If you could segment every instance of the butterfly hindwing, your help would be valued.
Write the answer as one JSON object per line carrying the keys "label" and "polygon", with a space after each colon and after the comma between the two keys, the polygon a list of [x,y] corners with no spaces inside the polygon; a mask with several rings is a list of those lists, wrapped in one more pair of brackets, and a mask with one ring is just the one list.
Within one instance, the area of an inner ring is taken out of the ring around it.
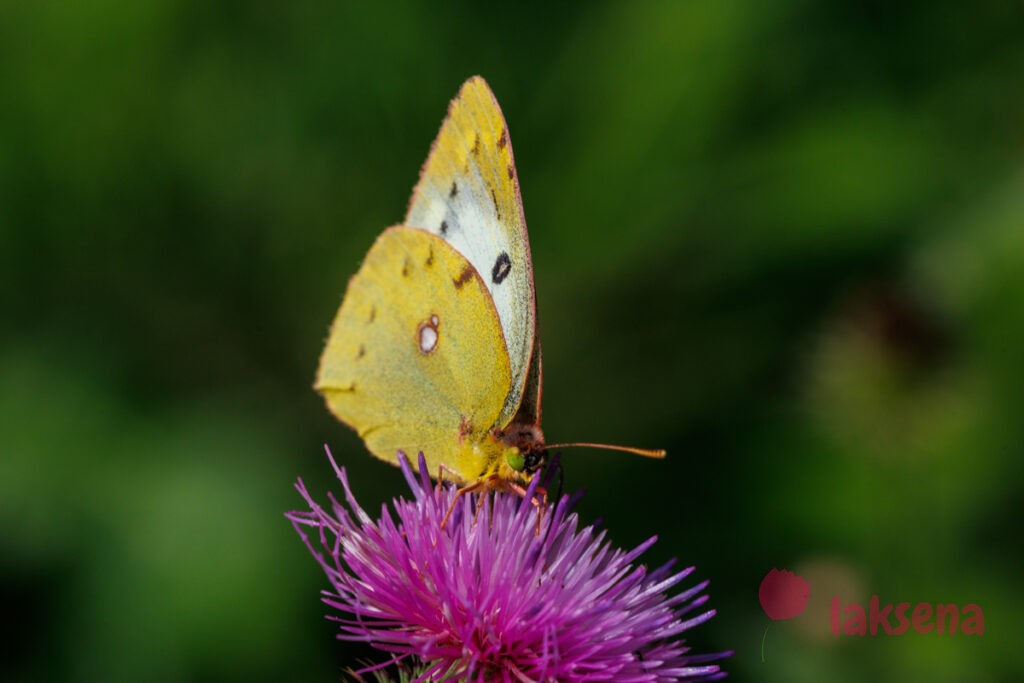
{"label": "butterfly hindwing", "polygon": [[371,248],[357,274],[351,280],[322,356],[316,384],[334,415],[355,428],[375,456],[396,463],[398,449],[413,457],[422,449],[432,475],[442,463],[469,482],[487,468],[487,456],[472,445],[483,441],[483,435],[498,419],[512,380],[500,323],[488,289],[472,264],[446,241],[426,231],[408,227],[386,229]]}
{"label": "butterfly hindwing", "polygon": [[[491,90],[481,77],[473,77],[465,83],[451,105],[413,192],[405,223],[425,229],[447,241],[473,265],[485,284],[496,309],[507,348],[512,381],[495,425],[501,427],[512,421],[524,399],[524,391],[539,393],[539,388],[528,385],[536,328],[536,307],[531,259],[525,221],[510,139],[504,118]],[[526,396],[526,401],[539,404],[539,396]]]}

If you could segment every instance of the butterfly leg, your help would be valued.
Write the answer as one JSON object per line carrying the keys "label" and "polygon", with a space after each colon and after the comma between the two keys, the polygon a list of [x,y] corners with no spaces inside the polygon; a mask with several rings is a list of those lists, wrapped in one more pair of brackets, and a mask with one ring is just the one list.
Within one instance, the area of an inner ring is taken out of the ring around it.
{"label": "butterfly leg", "polygon": [[[547,489],[537,486],[531,499],[532,504],[538,509],[537,524],[537,535],[541,534],[540,533],[542,521],[545,509],[547,506]],[[524,498],[528,495],[528,490],[521,485],[515,482],[509,482],[507,485],[509,490]]]}
{"label": "butterfly leg", "polygon": [[440,525],[440,529],[444,530],[448,520],[453,512],[456,505],[461,497],[466,494],[472,493],[481,489],[486,489],[487,484],[487,480],[482,480],[461,488],[457,490],[454,498]]}
{"label": "butterfly leg", "polygon": [[479,492],[479,496],[477,505],[476,510],[474,514],[474,521],[473,523],[475,527],[478,520],[479,515],[482,508],[486,503],[487,487],[481,487],[482,490]]}
{"label": "butterfly leg", "polygon": [[437,485],[436,494],[440,495],[443,478],[443,474],[446,472],[450,475],[449,479],[454,482],[457,482],[459,478],[456,472],[442,463],[438,466]]}

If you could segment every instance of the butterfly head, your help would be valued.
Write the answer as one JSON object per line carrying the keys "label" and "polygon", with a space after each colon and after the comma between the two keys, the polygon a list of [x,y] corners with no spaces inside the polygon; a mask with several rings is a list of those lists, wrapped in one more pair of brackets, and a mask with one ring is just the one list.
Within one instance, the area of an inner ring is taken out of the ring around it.
{"label": "butterfly head", "polygon": [[514,424],[494,434],[506,446],[504,456],[504,466],[508,468],[511,478],[522,479],[528,481],[534,473],[543,467],[547,460],[547,451],[544,445],[543,435],[539,427],[535,425]]}

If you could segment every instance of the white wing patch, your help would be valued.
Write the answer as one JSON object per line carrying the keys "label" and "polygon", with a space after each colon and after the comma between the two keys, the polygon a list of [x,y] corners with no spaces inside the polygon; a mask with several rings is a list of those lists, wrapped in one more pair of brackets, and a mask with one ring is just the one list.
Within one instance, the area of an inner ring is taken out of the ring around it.
{"label": "white wing patch", "polygon": [[405,225],[426,229],[444,238],[472,264],[486,284],[497,310],[509,357],[512,382],[496,426],[505,427],[515,415],[522,399],[534,343],[536,310],[529,245],[511,147],[504,119],[493,95],[483,79],[476,77],[467,81],[451,106],[414,190],[405,221]]}

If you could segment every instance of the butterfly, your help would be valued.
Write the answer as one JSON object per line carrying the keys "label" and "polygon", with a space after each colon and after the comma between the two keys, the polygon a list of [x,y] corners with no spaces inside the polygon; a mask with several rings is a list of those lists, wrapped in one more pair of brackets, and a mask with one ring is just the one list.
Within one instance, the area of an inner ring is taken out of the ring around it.
{"label": "butterfly", "polygon": [[414,189],[403,224],[386,229],[369,250],[360,268],[350,281],[323,351],[314,387],[324,397],[330,412],[355,429],[373,455],[397,465],[398,453],[423,453],[430,474],[453,479],[466,491],[480,488],[523,490],[523,487],[545,463],[549,449],[571,445],[608,448],[663,458],[665,452],[581,443],[546,446],[541,427],[542,354],[537,330],[537,309],[529,242],[507,123],[488,84],[479,76],[467,80],[450,106]]}

